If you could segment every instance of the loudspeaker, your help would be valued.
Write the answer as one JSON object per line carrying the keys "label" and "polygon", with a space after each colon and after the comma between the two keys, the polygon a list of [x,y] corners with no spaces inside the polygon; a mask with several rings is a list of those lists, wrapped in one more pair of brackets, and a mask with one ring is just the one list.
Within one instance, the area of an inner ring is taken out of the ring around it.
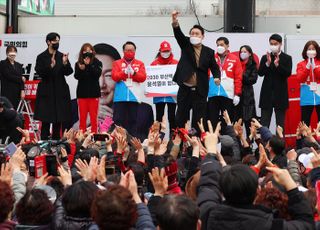
{"label": "loudspeaker", "polygon": [[255,0],[224,0],[224,32],[254,32],[255,16]]}

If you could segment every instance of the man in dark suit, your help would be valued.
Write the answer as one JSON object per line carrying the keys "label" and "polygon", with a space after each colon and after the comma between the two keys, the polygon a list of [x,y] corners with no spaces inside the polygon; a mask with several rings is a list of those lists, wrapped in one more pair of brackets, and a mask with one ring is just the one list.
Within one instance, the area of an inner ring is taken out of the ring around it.
{"label": "man in dark suit", "polygon": [[43,52],[37,56],[35,69],[41,78],[41,81],[38,86],[35,107],[34,119],[42,121],[41,132],[41,140],[46,140],[50,138],[50,125],[52,122],[52,133],[51,138],[56,140],[60,139],[60,132],[66,128],[64,125],[71,121],[71,102],[69,86],[66,81],[65,77],[73,73],[73,70],[68,59],[68,53],[62,53],[58,51],[60,39],[60,35],[54,32],[51,32],[46,37],[46,41],[48,48]]}
{"label": "man in dark suit", "polygon": [[292,58],[288,55],[281,51],[282,41],[282,37],[278,34],[273,34],[269,39],[271,53],[267,52],[267,54],[262,57],[260,63],[259,71],[258,72],[259,76],[264,76],[264,78],[260,94],[260,101],[259,106],[261,109],[261,124],[264,126],[269,127],[273,110],[274,109],[276,117],[276,124],[284,128],[285,116],[286,111],[289,106],[288,99],[288,87],[287,78],[291,75],[292,67]]}
{"label": "man in dark suit", "polygon": [[176,123],[178,127],[184,127],[185,123],[189,120],[190,109],[193,109],[192,120],[192,127],[197,128],[197,122],[202,118],[206,118],[206,108],[209,83],[208,70],[210,69],[215,79],[216,84],[219,84],[220,74],[219,67],[216,62],[214,56],[214,50],[202,44],[202,40],[204,39],[204,29],[199,25],[194,25],[189,32],[190,37],[186,37],[181,30],[177,18],[179,12],[175,11],[172,14],[172,24],[175,37],[181,49],[181,56],[173,79],[179,86],[177,98],[177,102]]}

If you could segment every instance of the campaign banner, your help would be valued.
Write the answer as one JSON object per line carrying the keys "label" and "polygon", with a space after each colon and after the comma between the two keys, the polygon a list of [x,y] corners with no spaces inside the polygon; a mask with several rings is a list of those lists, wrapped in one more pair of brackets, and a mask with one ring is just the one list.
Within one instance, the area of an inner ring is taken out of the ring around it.
{"label": "campaign banner", "polygon": [[147,78],[145,86],[145,95],[148,97],[157,97],[176,96],[179,87],[178,87],[177,83],[173,82],[173,77],[177,67],[177,65],[159,65],[157,66],[147,66],[146,69],[147,74]]}
{"label": "campaign banner", "polygon": [[41,80],[35,80],[33,81],[26,81],[25,84],[25,99],[29,100],[36,99],[37,88],[40,81]]}

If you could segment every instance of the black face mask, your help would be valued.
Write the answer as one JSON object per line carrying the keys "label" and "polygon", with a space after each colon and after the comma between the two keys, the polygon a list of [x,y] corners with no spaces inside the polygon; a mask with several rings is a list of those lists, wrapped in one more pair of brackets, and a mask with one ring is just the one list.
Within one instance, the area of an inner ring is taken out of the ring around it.
{"label": "black face mask", "polygon": [[83,53],[83,57],[84,59],[88,57],[88,58],[92,58],[93,57],[93,53],[89,52],[85,52],[87,53]]}
{"label": "black face mask", "polygon": [[54,43],[56,44],[52,44],[52,48],[55,50],[58,50],[59,48],[59,43]]}

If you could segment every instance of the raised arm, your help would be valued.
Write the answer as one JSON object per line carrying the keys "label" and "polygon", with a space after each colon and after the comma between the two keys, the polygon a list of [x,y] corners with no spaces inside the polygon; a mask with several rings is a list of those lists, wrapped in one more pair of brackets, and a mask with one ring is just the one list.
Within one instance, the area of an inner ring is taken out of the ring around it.
{"label": "raised arm", "polygon": [[188,38],[182,32],[178,22],[178,16],[179,12],[177,11],[173,11],[172,14],[172,24],[174,35],[181,49],[185,47],[189,42]]}

